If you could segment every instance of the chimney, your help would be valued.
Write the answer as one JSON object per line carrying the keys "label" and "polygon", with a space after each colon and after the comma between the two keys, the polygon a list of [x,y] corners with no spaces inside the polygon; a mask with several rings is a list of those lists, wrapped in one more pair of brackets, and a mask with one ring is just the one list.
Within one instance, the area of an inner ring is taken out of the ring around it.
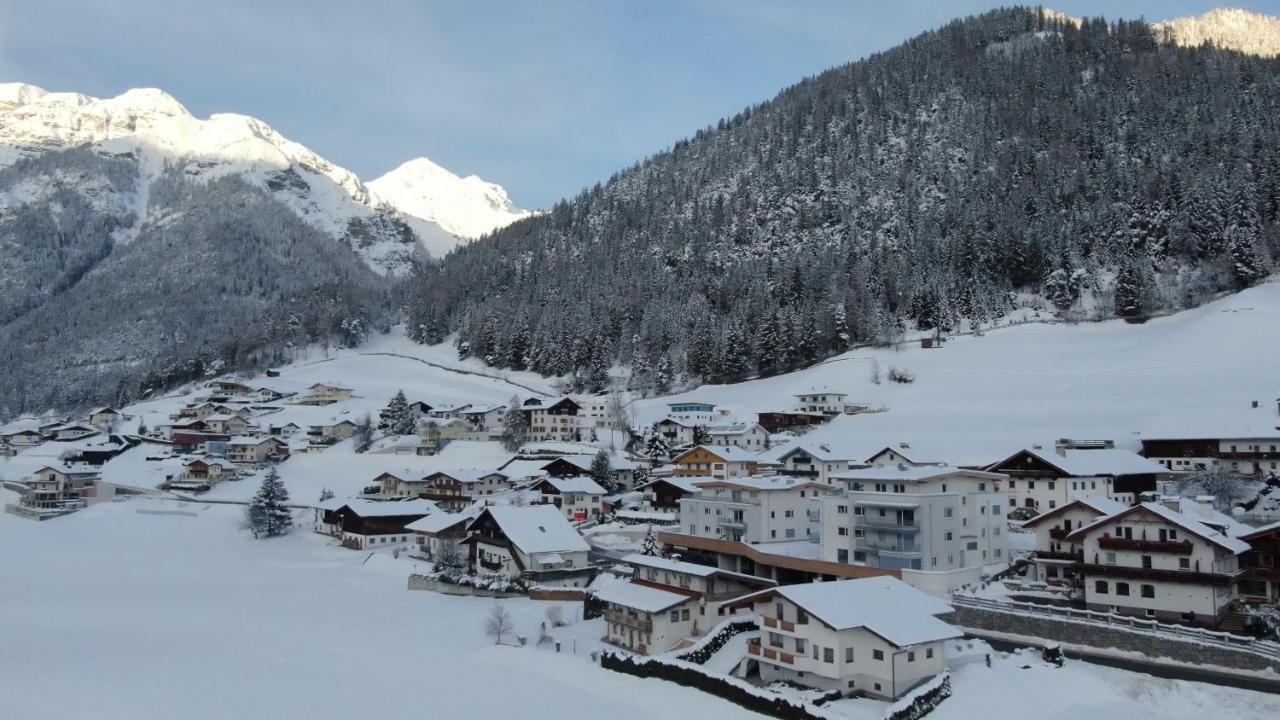
{"label": "chimney", "polygon": [[1160,500],[1165,507],[1176,512],[1181,512],[1181,507],[1180,498],[1175,496],[1163,496]]}
{"label": "chimney", "polygon": [[1250,407],[1255,408],[1255,409],[1259,407],[1259,401],[1257,400],[1253,400]]}

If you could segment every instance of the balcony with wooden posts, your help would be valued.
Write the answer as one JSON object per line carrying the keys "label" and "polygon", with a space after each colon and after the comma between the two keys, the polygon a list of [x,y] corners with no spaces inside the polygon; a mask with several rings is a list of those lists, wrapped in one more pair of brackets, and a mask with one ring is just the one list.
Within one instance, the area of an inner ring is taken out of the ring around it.
{"label": "balcony with wooden posts", "polygon": [[1099,547],[1106,550],[1118,550],[1179,555],[1191,555],[1194,547],[1190,541],[1167,541],[1122,538],[1109,535],[1104,535],[1098,538]]}
{"label": "balcony with wooden posts", "polygon": [[603,616],[606,621],[638,630],[644,632],[652,632],[652,619],[647,615],[641,615],[634,613],[630,613],[613,608],[605,609]]}
{"label": "balcony with wooden posts", "polygon": [[1173,570],[1093,563],[1080,563],[1076,568],[1083,573],[1091,575],[1196,584],[1205,584],[1219,586],[1231,586],[1245,571],[1240,569],[1231,571],[1211,572],[1196,570]]}
{"label": "balcony with wooden posts", "polygon": [[779,629],[785,632],[794,632],[795,628],[795,624],[793,622],[782,620],[768,616],[762,616],[763,623],[767,627],[775,629]]}
{"label": "balcony with wooden posts", "polygon": [[1045,560],[1053,560],[1071,562],[1079,562],[1083,560],[1083,551],[1077,551],[1073,552],[1067,551],[1041,550],[1035,551],[1035,558]]}

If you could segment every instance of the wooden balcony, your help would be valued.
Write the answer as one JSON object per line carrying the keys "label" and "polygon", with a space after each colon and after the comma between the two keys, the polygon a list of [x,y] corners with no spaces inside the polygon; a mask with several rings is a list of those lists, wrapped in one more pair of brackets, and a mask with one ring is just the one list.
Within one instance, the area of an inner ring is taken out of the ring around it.
{"label": "wooden balcony", "polygon": [[1034,553],[1036,558],[1048,560],[1056,560],[1078,562],[1083,560],[1083,551],[1071,552],[1042,550],[1038,550]]}
{"label": "wooden balcony", "polygon": [[1050,528],[1048,533],[1050,538],[1055,540],[1062,541],[1069,535],[1071,531],[1058,527]]}
{"label": "wooden balcony", "polygon": [[786,632],[794,632],[795,626],[793,622],[782,620],[767,616],[763,616],[762,618],[766,627],[780,629]]}
{"label": "wooden balcony", "polygon": [[646,616],[632,615],[622,611],[617,610],[612,609],[606,609],[603,615],[606,621],[632,628],[645,632],[652,632],[652,621],[650,617]]}
{"label": "wooden balcony", "polygon": [[1142,552],[1181,555],[1191,555],[1194,547],[1190,541],[1157,541],[1141,539],[1130,539],[1104,535],[1099,538],[1099,547],[1108,550],[1122,550]]}
{"label": "wooden balcony", "polygon": [[1241,570],[1230,572],[1208,572],[1173,570],[1114,565],[1082,563],[1076,566],[1082,573],[1108,577],[1115,577],[1164,581],[1179,583],[1202,584],[1221,586],[1230,586],[1245,572]]}

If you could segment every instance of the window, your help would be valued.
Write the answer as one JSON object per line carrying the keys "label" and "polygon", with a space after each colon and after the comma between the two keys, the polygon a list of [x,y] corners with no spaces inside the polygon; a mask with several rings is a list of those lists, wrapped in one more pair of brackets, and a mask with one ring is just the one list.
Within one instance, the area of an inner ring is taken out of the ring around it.
{"label": "window", "polygon": [[1119,596],[1129,596],[1130,592],[1128,583],[1122,582],[1117,582],[1115,588],[1115,594]]}
{"label": "window", "polygon": [[678,610],[671,610],[670,613],[670,622],[679,622],[680,618],[680,614]]}
{"label": "window", "polygon": [[848,536],[848,527],[837,527],[837,534],[840,536]]}
{"label": "window", "polygon": [[854,555],[854,562],[865,562],[865,551],[859,551],[855,550]]}
{"label": "window", "polygon": [[788,510],[784,511],[784,517],[789,518],[793,518],[795,515],[795,511],[793,510]]}
{"label": "window", "polygon": [[681,619],[684,621],[688,621],[690,618],[690,610],[687,608],[681,610]]}
{"label": "window", "polygon": [[953,534],[950,530],[945,533],[945,540],[948,541],[952,541],[953,539]]}
{"label": "window", "polygon": [[828,663],[835,663],[834,653],[834,649],[829,647],[823,648],[823,662]]}
{"label": "window", "polygon": [[837,514],[847,514],[848,510],[848,505],[838,504],[837,507]]}
{"label": "window", "polygon": [[842,563],[848,563],[848,550],[842,548],[837,550],[837,562]]}
{"label": "window", "polygon": [[1054,490],[1055,488],[1055,481],[1050,480],[1052,481],[1048,481],[1048,489],[1050,490]]}
{"label": "window", "polygon": [[1108,585],[1107,581],[1101,580],[1097,580],[1095,583],[1095,593],[1100,594],[1108,594]]}
{"label": "window", "polygon": [[1116,565],[1116,552],[1105,552],[1104,555],[1104,564],[1111,565]]}
{"label": "window", "polygon": [[865,513],[865,508],[861,506],[854,506],[854,516],[863,516]]}
{"label": "window", "polygon": [[849,663],[854,662],[854,647],[846,647],[844,655],[844,662]]}
{"label": "window", "polygon": [[1143,584],[1141,587],[1141,596],[1144,598],[1155,598],[1155,589],[1153,585],[1147,584]]}
{"label": "window", "polygon": [[802,654],[806,653],[807,649],[807,640],[800,638],[795,638],[795,646],[797,654]]}
{"label": "window", "polygon": [[1141,564],[1143,568],[1149,569],[1153,567],[1153,561],[1152,556],[1147,555],[1143,555],[1141,558]]}
{"label": "window", "polygon": [[779,621],[785,619],[784,609],[784,605],[781,603],[777,603],[775,607],[776,617]]}
{"label": "window", "polygon": [[953,508],[948,507],[944,509],[944,517],[949,518],[953,517]]}
{"label": "window", "polygon": [[907,654],[907,661],[910,662],[914,662],[915,660],[915,652],[910,650]]}
{"label": "window", "polygon": [[883,651],[877,649],[872,651],[872,655],[874,660],[880,661],[884,661],[884,655]]}
{"label": "window", "polygon": [[808,617],[805,611],[801,609],[797,609],[797,618],[796,622],[801,625],[808,624]]}
{"label": "window", "polygon": [[934,652],[933,648],[926,648],[926,658],[931,660],[934,656]]}
{"label": "window", "polygon": [[1185,557],[1181,557],[1179,560],[1179,568],[1183,570],[1189,570],[1191,566],[1190,558]]}

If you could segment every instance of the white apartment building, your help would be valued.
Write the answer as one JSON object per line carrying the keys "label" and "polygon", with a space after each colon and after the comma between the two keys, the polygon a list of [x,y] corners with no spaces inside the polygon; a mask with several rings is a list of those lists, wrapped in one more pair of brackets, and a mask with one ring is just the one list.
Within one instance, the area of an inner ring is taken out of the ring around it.
{"label": "white apartment building", "polygon": [[1005,497],[1001,485],[1006,479],[1002,475],[940,466],[900,466],[851,470],[833,477],[843,486],[843,492],[820,499],[822,560],[884,568],[932,571],[948,571],[1007,562],[1008,556]]}
{"label": "white apartment building", "polygon": [[714,404],[695,401],[668,402],[668,417],[686,423],[707,425],[713,423],[721,417]]}
{"label": "white apartment building", "polygon": [[679,532],[692,536],[758,543],[816,539],[819,526],[816,499],[832,491],[829,486],[798,477],[774,475],[741,477],[724,480],[694,481],[699,492],[679,499]]}
{"label": "white apartment building", "polygon": [[1238,583],[1244,573],[1239,556],[1251,549],[1248,543],[1223,534],[1159,503],[1144,503],[1104,517],[1067,535],[1066,539],[1082,548],[1081,561],[1075,566],[1083,581],[1086,605],[1089,609],[1170,621],[1178,621],[1215,627],[1238,596]]}
{"label": "white apartment building", "polygon": [[800,412],[822,413],[830,415],[844,413],[848,394],[825,389],[812,389],[804,393],[797,394],[794,409]]}
{"label": "white apartment building", "polygon": [[846,695],[860,693],[893,700],[946,670],[945,640],[963,636],[959,630],[935,617],[953,609],[944,602],[891,577],[870,578],[783,586],[755,593],[730,603],[734,606],[749,605],[759,617],[761,638],[748,643],[748,656],[758,662],[761,679],[766,682],[785,681],[823,690],[837,690]]}

